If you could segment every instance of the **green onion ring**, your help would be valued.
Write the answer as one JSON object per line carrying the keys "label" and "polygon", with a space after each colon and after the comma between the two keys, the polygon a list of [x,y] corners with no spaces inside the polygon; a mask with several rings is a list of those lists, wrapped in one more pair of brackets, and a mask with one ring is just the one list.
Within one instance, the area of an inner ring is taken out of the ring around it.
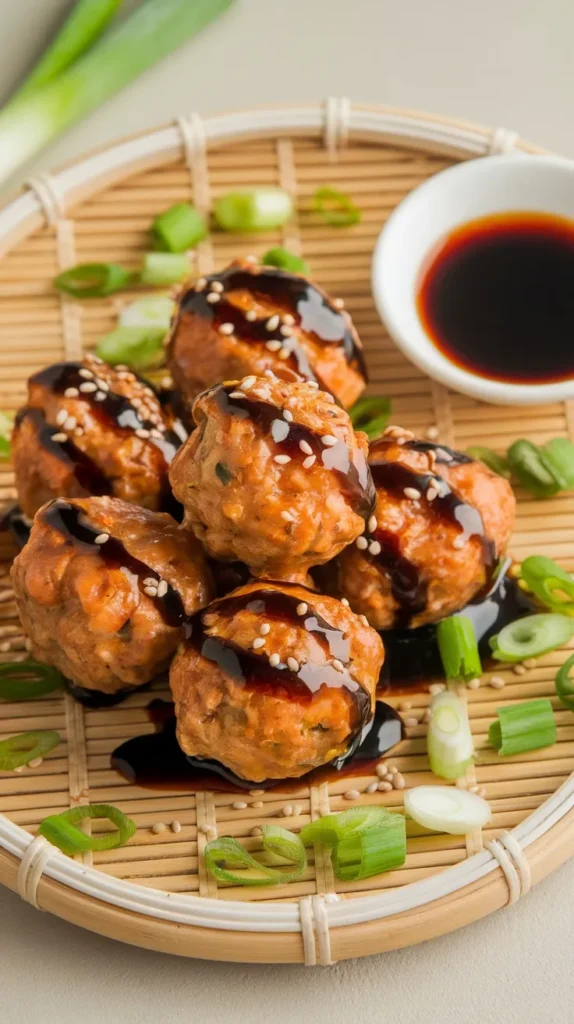
{"label": "green onion ring", "polygon": [[546,698],[499,708],[497,712],[498,719],[490,724],[488,735],[489,743],[502,756],[510,756],[555,744],[557,737],[557,732],[551,702]]}
{"label": "green onion ring", "polygon": [[126,364],[137,370],[142,370],[160,366],[165,360],[164,340],[167,332],[163,328],[151,327],[146,328],[130,327],[118,327],[100,339],[96,347],[96,355],[112,366]]}
{"label": "green onion ring", "polygon": [[207,227],[204,219],[197,209],[190,204],[185,202],[175,204],[154,219],[152,226],[152,231],[158,247],[162,250],[174,253],[181,253],[193,248],[207,236]]}
{"label": "green onion ring", "polygon": [[302,258],[284,247],[278,246],[270,249],[264,254],[261,261],[263,265],[269,266],[273,266],[292,273],[304,275],[309,275],[310,271],[308,263]]}
{"label": "green onion ring", "polygon": [[64,686],[64,678],[58,670],[51,666],[30,659],[21,662],[5,663],[0,664],[0,700],[12,701],[33,700]]}
{"label": "green onion ring", "polygon": [[117,264],[111,263],[93,263],[74,266],[64,271],[54,279],[54,284],[59,290],[77,298],[100,297],[107,296],[127,287],[134,281],[136,275]]}
{"label": "green onion ring", "polygon": [[361,221],[361,212],[350,196],[335,188],[328,186],[323,186],[316,190],[314,197],[314,207],[328,225],[341,227],[350,226]]}
{"label": "green onion ring", "polygon": [[[101,851],[118,848],[128,842],[136,832],[136,824],[114,805],[97,804],[75,807],[60,814],[48,816],[40,824],[39,833],[65,853],[72,855],[87,851]],[[96,836],[88,835],[77,826],[86,819],[108,819],[117,827],[115,831]]]}
{"label": "green onion ring", "polygon": [[506,625],[501,632],[490,640],[494,658],[500,661],[511,663],[519,662],[526,658],[536,657],[554,650],[564,645],[574,634],[574,622],[568,617],[555,613],[530,615]]}
{"label": "green onion ring", "polygon": [[[206,867],[215,878],[219,881],[245,886],[260,886],[285,883],[298,879],[303,875],[307,865],[306,851],[300,837],[283,828],[264,824],[262,828],[262,844],[265,854],[274,858],[278,857],[293,863],[293,869],[286,871],[270,867],[251,856],[238,841],[230,837],[221,837],[207,843],[204,853]],[[235,868],[248,868],[251,874],[236,874]]]}
{"label": "green onion ring", "polygon": [[545,556],[530,556],[521,563],[521,576],[537,599],[554,611],[567,615],[574,616],[574,578],[553,561]]}
{"label": "green onion ring", "polygon": [[0,771],[12,771],[48,753],[60,743],[60,734],[54,731],[35,731],[26,733],[20,733],[0,741]]}
{"label": "green onion ring", "polygon": [[366,433],[370,441],[375,440],[381,436],[388,422],[391,410],[391,399],[385,396],[374,396],[359,398],[350,409],[349,413],[354,429]]}
{"label": "green onion ring", "polygon": [[442,778],[453,780],[462,777],[473,761],[473,740],[466,705],[454,692],[446,691],[434,695],[431,701],[427,738],[427,751],[430,767],[433,773]]}
{"label": "green onion ring", "polygon": [[570,674],[574,668],[574,655],[573,653],[559,669],[556,675],[555,682],[555,686],[557,695],[562,704],[570,710],[574,710],[574,680]]}
{"label": "green onion ring", "polygon": [[550,497],[559,492],[560,486],[555,477],[542,462],[540,455],[540,449],[530,441],[523,439],[519,439],[510,446],[507,453],[507,458],[512,471],[517,480],[536,497]]}
{"label": "green onion ring", "polygon": [[574,488],[574,444],[565,437],[557,437],[543,445],[540,450],[540,457],[544,465],[557,482],[562,490],[569,490]]}

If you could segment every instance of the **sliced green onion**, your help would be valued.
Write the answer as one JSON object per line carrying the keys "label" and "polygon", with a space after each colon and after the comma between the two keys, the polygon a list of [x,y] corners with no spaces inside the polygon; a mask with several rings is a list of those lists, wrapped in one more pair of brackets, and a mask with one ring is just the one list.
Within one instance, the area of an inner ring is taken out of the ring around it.
{"label": "sliced green onion", "polygon": [[[75,807],[60,814],[47,816],[39,826],[39,833],[65,853],[71,855],[87,851],[103,851],[117,848],[126,844],[136,832],[136,824],[114,805],[97,804]],[[96,836],[89,835],[78,827],[85,819],[107,819],[117,827],[115,831]]]}
{"label": "sliced green onion", "polygon": [[487,447],[481,446],[472,446],[466,449],[466,454],[474,459],[482,462],[495,473],[507,479],[511,477],[511,471],[507,459]]}
{"label": "sliced green onion", "polygon": [[555,477],[544,464],[540,456],[540,449],[530,441],[521,439],[514,442],[507,451],[508,462],[514,475],[522,486],[529,490],[537,497],[549,497],[557,493],[561,489]]}
{"label": "sliced green onion", "polygon": [[509,624],[498,634],[489,641],[493,652],[493,657],[500,661],[512,663],[539,656],[562,646],[574,635],[574,623],[571,618],[555,613],[530,615]]}
{"label": "sliced green onion", "polygon": [[204,219],[197,209],[187,202],[175,204],[156,218],[152,225],[152,231],[159,249],[175,253],[180,253],[195,247],[207,234],[207,227]]}
{"label": "sliced green onion", "polygon": [[545,556],[530,556],[521,563],[521,577],[526,583],[533,594],[544,604],[551,609],[565,615],[574,616],[574,578],[553,561]]}
{"label": "sliced green onion", "polygon": [[406,813],[415,821],[424,827],[437,832],[443,832],[456,835],[464,835],[487,824],[491,816],[491,809],[486,800],[476,794],[455,787],[429,785],[415,787],[405,792],[404,804]]}
{"label": "sliced green onion", "polygon": [[[56,37],[46,50],[30,74],[19,89],[16,95],[20,98],[52,81],[75,62],[75,60],[97,40],[121,5],[122,0],[77,0],[69,16]],[[13,96],[11,102],[17,97]]]}
{"label": "sliced green onion", "polygon": [[574,488],[574,444],[566,438],[560,437],[551,440],[540,448],[540,457],[544,465],[556,480],[562,490],[568,490]]}
{"label": "sliced green onion", "polygon": [[308,263],[302,258],[283,247],[275,247],[268,250],[262,258],[262,265],[274,266],[280,269],[294,273],[303,275],[307,275],[311,272]]}
{"label": "sliced green onion", "polygon": [[557,737],[556,725],[550,701],[544,698],[524,703],[503,707],[497,710],[498,719],[490,725],[488,735],[490,745],[502,756],[511,756],[554,744]]}
{"label": "sliced green onion", "polygon": [[140,276],[141,283],[153,286],[164,286],[181,282],[190,274],[191,266],[187,254],[150,252],[145,254],[143,266]]}
{"label": "sliced green onion", "polygon": [[431,770],[440,777],[447,779],[456,779],[465,774],[473,759],[473,742],[466,707],[463,701],[454,693],[446,691],[435,695],[431,701],[427,740],[427,751]]}
{"label": "sliced green onion", "polygon": [[167,295],[153,294],[141,297],[125,305],[120,312],[118,320],[119,326],[124,327],[151,328],[162,328],[165,333],[169,329],[176,305],[173,299]]}
{"label": "sliced green onion", "polygon": [[5,107],[0,115],[0,182],[4,180],[22,164],[30,159],[59,133],[91,112],[147,69],[179,47],[188,39],[230,6],[230,0],[146,0],[135,11],[69,67],[42,88],[16,98]]}
{"label": "sliced green onion", "polygon": [[404,815],[397,813],[393,813],[388,816],[385,826],[354,834],[342,839],[334,846],[331,856],[335,876],[341,880],[352,881],[367,878],[398,867],[404,864],[406,857],[406,828]]}
{"label": "sliced green onion", "polygon": [[384,396],[375,396],[359,398],[348,412],[355,430],[366,433],[370,441],[375,440],[381,436],[388,422],[391,410],[391,400]]}
{"label": "sliced green onion", "polygon": [[30,659],[21,662],[5,663],[0,664],[0,700],[12,701],[33,700],[53,691],[62,688],[64,684],[64,678],[58,670],[51,666]]}
{"label": "sliced green onion", "polygon": [[342,227],[352,225],[361,221],[361,213],[350,196],[337,189],[327,186],[318,188],[314,196],[314,208],[323,218],[327,224]]}
{"label": "sliced green onion", "polygon": [[[286,871],[271,867],[257,860],[248,853],[238,841],[230,837],[221,837],[207,843],[204,853],[206,867],[218,881],[247,886],[259,886],[286,883],[300,878],[306,869],[307,861],[304,845],[300,837],[283,828],[264,824],[262,828],[262,844],[264,852],[274,858],[279,857],[293,864],[293,868]],[[249,873],[244,872],[236,873],[238,868],[247,869]]]}
{"label": "sliced green onion", "polygon": [[163,328],[118,327],[107,335],[100,339],[95,349],[97,356],[111,365],[126,364],[137,370],[141,370],[159,366],[163,363],[165,357],[164,340],[166,332]]}
{"label": "sliced green onion", "polygon": [[286,223],[292,215],[293,207],[291,197],[284,189],[272,187],[258,187],[229,192],[217,200],[214,207],[214,218],[219,227],[229,232],[254,232],[268,230],[279,227]]}
{"label": "sliced green onion", "polygon": [[365,832],[371,829],[384,827],[390,817],[396,816],[384,807],[366,806],[358,806],[337,814],[326,815],[306,825],[301,829],[300,836],[305,846],[317,843],[328,847],[332,847],[342,840],[356,834]]}
{"label": "sliced green onion", "polygon": [[470,619],[463,615],[454,615],[439,622],[437,628],[437,642],[446,678],[452,680],[467,682],[482,675],[482,668],[474,626]]}
{"label": "sliced green onion", "polygon": [[117,264],[111,263],[95,263],[78,265],[62,272],[54,280],[55,286],[61,291],[78,298],[103,297],[114,293],[129,286],[135,279],[136,275]]}
{"label": "sliced green onion", "polygon": [[14,424],[14,416],[11,414],[0,412],[0,458],[9,458],[11,453],[11,436]]}
{"label": "sliced green onion", "polygon": [[12,771],[39,757],[42,757],[56,747],[60,741],[60,735],[54,731],[36,731],[14,735],[0,742],[0,771]]}
{"label": "sliced green onion", "polygon": [[560,668],[557,673],[555,680],[555,684],[556,692],[562,704],[570,710],[574,710],[574,680],[570,674],[574,668],[574,654],[572,654]]}

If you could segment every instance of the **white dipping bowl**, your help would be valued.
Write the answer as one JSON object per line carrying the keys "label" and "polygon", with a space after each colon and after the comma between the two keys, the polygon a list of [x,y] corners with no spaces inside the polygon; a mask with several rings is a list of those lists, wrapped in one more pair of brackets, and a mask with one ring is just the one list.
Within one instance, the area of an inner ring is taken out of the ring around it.
{"label": "white dipping bowl", "polygon": [[393,339],[412,362],[433,378],[453,389],[484,401],[503,404],[529,404],[555,402],[574,397],[574,379],[551,383],[531,384],[510,383],[488,379],[455,365],[439,351],[421,323],[416,306],[416,296],[422,264],[434,248],[455,228],[471,220],[493,214],[518,211],[552,214],[574,219],[574,162],[556,157],[520,154],[478,158],[458,164],[434,176],[410,193],[393,212],[380,235],[374,251],[372,270],[372,291],[379,313]]}

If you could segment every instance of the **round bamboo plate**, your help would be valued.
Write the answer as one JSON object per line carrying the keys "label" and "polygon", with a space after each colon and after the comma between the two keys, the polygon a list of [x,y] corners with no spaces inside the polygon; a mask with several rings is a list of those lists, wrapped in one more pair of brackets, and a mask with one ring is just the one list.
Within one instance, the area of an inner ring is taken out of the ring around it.
{"label": "round bamboo plate", "polygon": [[[418,942],[469,923],[514,900],[568,857],[574,836],[574,721],[554,700],[559,738],[556,746],[501,761],[486,745],[487,728],[499,704],[553,694],[553,675],[564,654],[549,655],[524,674],[503,671],[505,691],[491,688],[486,674],[481,687],[467,695],[478,760],[461,784],[482,786],[494,812],[488,828],[464,837],[436,835],[409,827],[407,863],[399,870],[356,883],[336,882],[328,858],[316,850],[304,880],[279,888],[217,887],[204,866],[205,828],[239,837],[251,851],[260,844],[251,829],[263,820],[296,829],[314,817],[351,806],[343,799],[350,782],[294,787],[292,795],[267,793],[234,810],[229,794],[158,792],[130,786],[109,768],[109,755],[118,742],[152,728],[144,711],[150,694],[135,694],[115,709],[87,710],[66,695],[0,707],[0,735],[47,727],[62,733],[62,744],[38,767],[0,775],[0,880],[44,909],[91,930],[140,946],[188,956],[239,961],[328,963]],[[114,325],[113,300],[79,303],[55,294],[50,283],[57,271],[76,262],[112,260],[137,267],[153,215],[178,200],[190,200],[206,211],[215,196],[240,185],[279,184],[296,196],[297,218],[281,231],[254,238],[214,234],[197,249],[197,273],[219,269],[235,256],[283,244],[308,258],[316,279],[334,294],[342,294],[365,343],[371,375],[370,392],[390,395],[394,420],[419,433],[436,424],[445,443],[463,448],[477,442],[501,449],[525,431],[524,414],[515,408],[489,406],[447,391],[410,365],[389,341],[375,313],[369,286],[371,252],[378,232],[395,205],[418,183],[457,160],[510,149],[537,152],[513,134],[416,113],[330,100],[326,104],[239,112],[200,119],[196,114],[96,153],[52,176],[38,179],[0,213],[0,366],[0,408],[15,409],[24,401],[26,377],[46,363],[78,356]],[[115,803],[136,820],[138,833],[125,848],[71,859],[50,847],[47,854],[31,843],[42,817],[88,801]],[[512,552],[518,558],[535,551],[558,559],[574,571],[574,496],[564,495],[541,503],[521,495]],[[408,739],[389,757],[411,786],[432,781],[426,760],[423,715],[430,698],[426,692],[410,696]],[[311,210],[311,195],[324,183],[351,193],[363,212],[361,223],[348,230],[328,228]],[[8,577],[10,541],[2,536],[0,591],[0,651],[5,659],[20,658],[25,649]],[[574,402],[528,409],[527,435],[539,444],[558,434],[574,438]],[[362,795],[361,801],[401,809],[402,791]],[[12,475],[5,465],[0,472],[0,499],[13,498]],[[181,821],[181,831],[152,833],[152,824]],[[372,776],[351,783],[364,794]],[[389,699],[400,707],[406,697]]]}

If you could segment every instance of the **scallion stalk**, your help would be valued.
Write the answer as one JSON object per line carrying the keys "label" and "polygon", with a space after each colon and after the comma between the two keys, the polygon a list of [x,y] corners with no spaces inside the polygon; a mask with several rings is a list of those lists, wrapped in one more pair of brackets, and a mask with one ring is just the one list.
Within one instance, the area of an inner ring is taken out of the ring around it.
{"label": "scallion stalk", "polygon": [[55,136],[99,106],[131,81],[177,48],[230,6],[232,0],[146,0],[123,22],[107,34],[90,50],[43,88],[15,98],[0,114],[0,183],[51,141]]}
{"label": "scallion stalk", "polygon": [[569,439],[562,437],[557,437],[544,444],[540,450],[540,457],[544,465],[556,480],[562,490],[568,490],[574,488],[574,445]]}
{"label": "scallion stalk", "polygon": [[502,756],[510,756],[555,744],[557,737],[557,731],[551,703],[547,698],[498,708],[497,713],[498,719],[490,724],[488,735],[489,743]]}
{"label": "scallion stalk", "polygon": [[[219,881],[246,886],[260,886],[284,883],[299,879],[306,869],[307,861],[305,849],[300,837],[281,827],[264,824],[262,828],[262,846],[265,853],[292,862],[293,868],[286,871],[271,867],[252,857],[238,841],[230,837],[221,837],[207,843],[204,852],[205,864],[210,873]],[[239,874],[236,869],[248,869],[242,870]]]}
{"label": "scallion stalk", "polygon": [[391,400],[383,395],[359,398],[350,409],[349,413],[354,429],[366,433],[370,441],[375,440],[382,435],[387,424],[391,410]]}
{"label": "scallion stalk", "polygon": [[482,668],[474,626],[469,618],[463,615],[457,614],[439,622],[437,628],[437,642],[446,678],[453,681],[468,682],[482,674]]}
{"label": "scallion stalk", "polygon": [[152,226],[152,232],[158,244],[158,248],[168,252],[181,253],[194,247],[207,236],[207,227],[204,219],[196,208],[185,202],[175,204],[154,219]]}
{"label": "scallion stalk", "polygon": [[555,682],[556,693],[562,704],[570,710],[574,710],[574,680],[570,674],[574,668],[574,655],[573,653],[559,669],[556,675]]}
{"label": "scallion stalk", "polygon": [[150,252],[145,254],[143,266],[140,277],[141,283],[152,286],[164,286],[181,282],[189,275],[191,269],[189,259],[186,253]]}
{"label": "scallion stalk", "polygon": [[263,265],[276,267],[289,272],[303,275],[307,275],[311,272],[308,263],[301,257],[283,247],[278,246],[270,249],[264,254],[261,261]]}
{"label": "scallion stalk", "polygon": [[[59,814],[46,817],[39,826],[39,833],[65,853],[71,855],[87,851],[101,851],[115,849],[126,844],[136,831],[136,824],[120,810],[112,805],[101,804],[75,807]],[[116,826],[116,830],[102,835],[92,836],[84,832],[78,826],[86,819],[108,819]]]}
{"label": "scallion stalk", "polygon": [[275,187],[255,187],[229,192],[216,200],[214,207],[214,219],[220,228],[227,231],[248,233],[274,229],[286,223],[292,215],[293,207],[291,198],[285,190]]}
{"label": "scallion stalk", "polygon": [[417,823],[430,830],[457,835],[464,835],[487,824],[491,816],[491,808],[483,798],[471,792],[451,786],[424,785],[412,788],[405,793],[404,803],[406,813]]}
{"label": "scallion stalk", "polygon": [[440,777],[451,780],[457,779],[465,774],[473,759],[473,741],[466,707],[463,701],[453,692],[442,692],[434,696],[431,702],[427,739],[427,751],[431,770]]}
{"label": "scallion stalk", "polygon": [[158,367],[164,362],[165,352],[163,342],[167,332],[162,328],[119,327],[100,339],[96,347],[96,355],[112,366],[126,364],[137,371]]}
{"label": "scallion stalk", "polygon": [[364,879],[402,866],[406,858],[406,832],[405,819],[402,814],[394,813],[389,815],[384,827],[375,828],[343,838],[333,848],[331,856],[335,876],[341,880],[352,881]]}

